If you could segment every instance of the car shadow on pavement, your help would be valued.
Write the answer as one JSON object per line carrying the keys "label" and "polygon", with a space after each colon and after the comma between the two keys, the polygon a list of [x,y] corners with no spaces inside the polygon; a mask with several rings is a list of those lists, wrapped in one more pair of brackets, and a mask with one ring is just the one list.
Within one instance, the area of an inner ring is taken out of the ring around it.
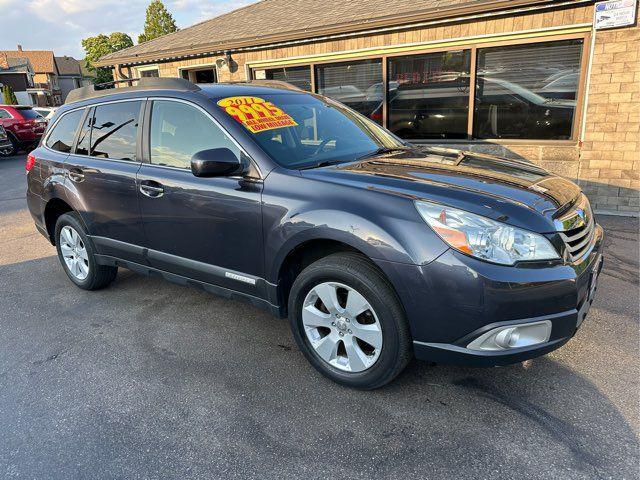
{"label": "car shadow on pavement", "polygon": [[[19,472],[37,476],[45,465],[54,476],[74,475],[67,465],[77,462],[113,461],[131,475],[143,464],[147,475],[162,474],[167,464],[177,473],[207,472],[206,468],[236,468],[240,477],[260,471],[265,477],[278,475],[282,464],[265,460],[287,458],[288,465],[317,472],[370,472],[382,478],[391,476],[420,477],[420,472],[431,471],[431,478],[450,478],[457,475],[544,478],[628,478],[636,474],[639,444],[633,425],[618,409],[610,391],[600,388],[581,373],[584,364],[572,365],[554,354],[513,366],[489,369],[437,366],[415,361],[389,386],[369,393],[342,388],[316,373],[295,346],[287,324],[251,306],[121,270],[113,286],[98,292],[83,292],[69,283],[53,255],[45,258],[0,266],[1,313],[0,360],[0,424],[4,433],[0,441],[0,465],[13,465]],[[625,369],[637,369],[637,365],[622,365],[602,351],[594,351],[590,362],[608,362],[612,381]]]}

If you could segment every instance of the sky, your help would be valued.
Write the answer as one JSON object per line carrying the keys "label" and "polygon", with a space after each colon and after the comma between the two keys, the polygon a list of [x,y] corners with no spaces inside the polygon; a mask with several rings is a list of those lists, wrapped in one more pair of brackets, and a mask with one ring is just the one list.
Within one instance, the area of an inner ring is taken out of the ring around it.
{"label": "sky", "polygon": [[[146,8],[151,0],[0,0],[1,23],[0,32],[0,50],[15,50],[18,43],[26,50],[53,50],[56,56],[68,55],[80,59],[85,57],[80,40],[103,33],[108,34],[115,31],[126,32],[137,44],[137,36],[143,30]],[[179,28],[183,28],[251,3],[256,0],[165,0],[164,4],[173,15]]]}

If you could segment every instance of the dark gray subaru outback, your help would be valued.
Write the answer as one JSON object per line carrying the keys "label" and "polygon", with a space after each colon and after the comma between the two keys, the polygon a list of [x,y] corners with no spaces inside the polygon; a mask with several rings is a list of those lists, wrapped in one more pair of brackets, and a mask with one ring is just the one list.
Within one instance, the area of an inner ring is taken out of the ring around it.
{"label": "dark gray subaru outback", "polygon": [[247,301],[288,319],[300,349],[316,369],[337,382],[364,390],[382,386],[399,374],[412,356],[435,362],[487,366],[519,362],[557,349],[575,334],[592,303],[602,262],[602,228],[596,224],[587,199],[576,185],[527,162],[438,148],[416,149],[373,122],[332,100],[273,83],[200,86],[179,79],[148,79],[133,87],[110,90],[78,89],[56,113],[40,146],[28,158],[28,205],[37,227],[55,246],[66,274],[78,287],[89,290],[105,287],[116,278],[118,266]]}

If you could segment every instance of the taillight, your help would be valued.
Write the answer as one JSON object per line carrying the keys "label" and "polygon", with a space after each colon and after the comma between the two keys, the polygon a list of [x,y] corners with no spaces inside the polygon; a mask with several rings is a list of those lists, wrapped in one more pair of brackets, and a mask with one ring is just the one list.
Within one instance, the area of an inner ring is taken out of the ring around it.
{"label": "taillight", "polygon": [[32,154],[28,154],[26,161],[25,166],[26,171],[29,172],[33,167],[34,166],[36,161],[36,157]]}
{"label": "taillight", "polygon": [[375,121],[379,123],[382,123],[382,113],[381,109],[379,109],[370,114],[370,119]]}

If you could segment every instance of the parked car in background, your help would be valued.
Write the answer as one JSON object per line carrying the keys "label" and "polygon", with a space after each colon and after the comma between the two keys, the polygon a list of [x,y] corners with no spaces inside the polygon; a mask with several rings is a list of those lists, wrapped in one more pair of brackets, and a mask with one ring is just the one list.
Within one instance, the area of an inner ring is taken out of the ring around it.
{"label": "parked car in background", "polygon": [[28,150],[36,146],[40,140],[47,126],[47,121],[30,106],[0,105],[0,123],[7,132],[9,139],[13,145],[15,152],[21,149]]}
{"label": "parked car in background", "polygon": [[2,125],[0,125],[0,156],[9,156],[13,154],[15,150],[13,144],[9,139],[6,131]]}
{"label": "parked car in background", "polygon": [[[196,85],[181,79],[146,78],[137,87],[95,91],[91,86],[72,91],[55,116],[42,144],[27,157],[28,206],[38,230],[55,245],[62,268],[76,287],[97,290],[114,281],[119,267],[250,302],[288,320],[300,350],[318,371],[341,384],[364,389],[377,388],[392,380],[414,356],[427,361],[484,366],[514,364],[555,350],[571,339],[584,320],[593,300],[602,263],[603,230],[596,222],[587,198],[577,185],[528,162],[435,147],[417,149],[365,117],[331,99],[274,84]],[[237,329],[251,329],[251,323],[238,318]]]}
{"label": "parked car in background", "polygon": [[53,116],[57,108],[53,107],[33,107],[33,110],[38,113],[43,117],[48,120]]}

